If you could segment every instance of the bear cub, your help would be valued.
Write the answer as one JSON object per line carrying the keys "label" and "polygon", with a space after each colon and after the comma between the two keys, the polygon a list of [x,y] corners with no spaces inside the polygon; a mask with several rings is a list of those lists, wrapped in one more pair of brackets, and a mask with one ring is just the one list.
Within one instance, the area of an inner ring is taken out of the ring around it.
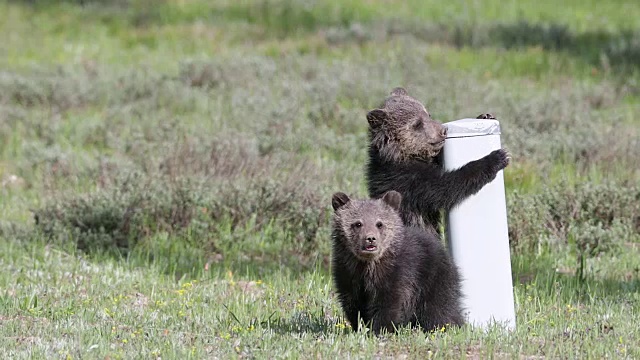
{"label": "bear cub", "polygon": [[335,193],[332,198],[333,215],[332,222],[332,274],[339,301],[347,319],[353,328],[359,330],[359,318],[376,334],[384,330],[391,332],[403,326],[420,327],[426,332],[446,326],[459,326],[464,324],[460,299],[462,295],[458,270],[437,236],[418,227],[405,227],[398,212],[403,198],[397,191],[389,191],[379,199],[353,199],[341,192]]}
{"label": "bear cub", "polygon": [[[442,150],[447,133],[446,127],[433,119],[422,103],[409,95],[405,89],[400,87],[394,89],[384,102],[381,107],[370,111],[367,115],[369,126],[369,156],[366,172],[369,197],[378,198],[388,191],[393,190],[400,192],[404,199],[401,209],[401,215],[406,225],[417,225],[429,230],[439,230],[441,210],[449,211],[464,199],[476,193],[495,178],[497,173],[509,164],[509,154],[503,149],[496,150],[453,171],[445,171],[440,163],[438,156]],[[490,114],[482,114],[476,118],[495,118]]]}

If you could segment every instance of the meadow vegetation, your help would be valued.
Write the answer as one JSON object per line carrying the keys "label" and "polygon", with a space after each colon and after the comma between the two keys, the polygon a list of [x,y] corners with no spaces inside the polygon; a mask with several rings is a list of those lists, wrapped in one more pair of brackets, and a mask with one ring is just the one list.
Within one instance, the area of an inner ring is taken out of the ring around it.
{"label": "meadow vegetation", "polygon": [[[0,353],[2,358],[326,358],[340,354],[355,358],[447,358],[451,357],[542,358],[638,358],[640,293],[640,6],[634,1],[482,1],[458,2],[425,1],[175,0],[0,0],[0,266]],[[497,115],[503,129],[502,142],[514,156],[505,174],[518,328],[511,334],[462,328],[426,335],[404,329],[399,335],[380,338],[350,331],[334,296],[329,274],[331,194],[336,191],[365,197],[366,111],[378,105],[394,86],[404,86],[442,122],[489,112]]]}

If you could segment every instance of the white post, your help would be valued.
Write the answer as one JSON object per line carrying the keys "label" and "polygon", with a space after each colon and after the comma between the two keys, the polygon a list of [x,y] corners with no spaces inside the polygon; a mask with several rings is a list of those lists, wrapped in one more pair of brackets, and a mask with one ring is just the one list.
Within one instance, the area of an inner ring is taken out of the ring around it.
{"label": "white post", "polygon": [[[464,298],[463,303],[469,324],[485,328],[494,322],[504,325],[510,330],[516,327],[508,232],[503,171],[499,171],[495,179],[475,194],[466,199],[447,214],[446,229],[447,239],[451,255],[461,271]],[[448,130],[443,151],[444,168],[448,170],[457,169],[469,162],[483,157],[492,151],[501,148],[499,121],[491,119],[463,119],[444,124]]]}

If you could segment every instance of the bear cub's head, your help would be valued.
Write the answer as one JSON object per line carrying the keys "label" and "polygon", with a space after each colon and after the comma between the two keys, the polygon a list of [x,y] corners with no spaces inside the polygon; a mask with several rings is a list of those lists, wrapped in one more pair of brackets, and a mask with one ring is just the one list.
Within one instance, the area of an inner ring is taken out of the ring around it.
{"label": "bear cub's head", "polygon": [[341,192],[335,193],[332,198],[332,206],[334,210],[333,222],[334,232],[338,234],[333,241],[340,241],[358,259],[362,261],[375,261],[381,259],[400,235],[403,227],[402,221],[398,212],[402,198],[399,192],[389,191],[379,199],[352,199],[347,195]]}
{"label": "bear cub's head", "polygon": [[385,100],[381,108],[369,111],[367,115],[371,146],[378,150],[381,157],[387,161],[402,162],[407,160],[416,159],[430,161],[438,155],[444,144],[447,130],[442,124],[432,119],[429,113],[421,102],[410,96],[404,88],[396,87]]}

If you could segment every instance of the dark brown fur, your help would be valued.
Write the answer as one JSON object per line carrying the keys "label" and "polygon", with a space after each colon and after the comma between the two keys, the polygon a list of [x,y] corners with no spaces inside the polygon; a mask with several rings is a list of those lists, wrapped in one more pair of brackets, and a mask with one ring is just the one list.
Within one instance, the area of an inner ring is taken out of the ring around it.
{"label": "dark brown fur", "polygon": [[334,282],[343,311],[354,329],[359,329],[359,318],[376,333],[390,331],[403,326],[418,326],[427,331],[450,325],[460,326],[464,323],[460,301],[461,295],[459,274],[456,267],[436,235],[417,227],[404,227],[398,212],[403,197],[397,192],[391,190],[379,199],[355,200],[342,193],[334,194],[332,200],[334,210],[332,236],[333,245],[332,268]]}
{"label": "dark brown fur", "polygon": [[[405,89],[396,87],[385,100],[383,106],[368,113],[370,147],[367,168],[367,177],[369,197],[378,198],[388,191],[393,190],[400,192],[404,200],[400,211],[404,224],[419,226],[430,231],[439,230],[441,210],[448,211],[467,197],[476,193],[484,186],[493,180],[498,172],[509,164],[509,156],[504,149],[494,151],[480,159],[469,163],[456,170],[446,172],[437,160],[446,139],[446,128],[438,122],[433,120],[423,104],[409,95]],[[478,118],[495,118],[490,114],[480,114]]]}

